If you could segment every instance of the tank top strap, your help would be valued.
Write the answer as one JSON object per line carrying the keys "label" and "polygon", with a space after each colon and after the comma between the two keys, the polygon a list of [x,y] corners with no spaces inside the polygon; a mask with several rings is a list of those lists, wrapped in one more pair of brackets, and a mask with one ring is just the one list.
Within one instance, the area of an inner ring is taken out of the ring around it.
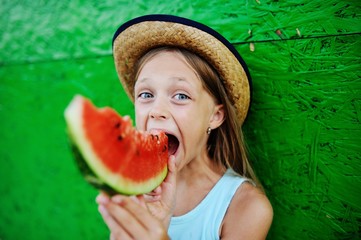
{"label": "tank top strap", "polygon": [[168,232],[172,239],[178,240],[189,239],[219,239],[219,233],[220,227],[230,203],[235,193],[241,184],[249,180],[239,175],[229,168],[203,200],[191,211],[181,216],[173,217],[172,216],[170,226]]}
{"label": "tank top strap", "polygon": [[214,212],[214,227],[217,231],[217,236],[219,235],[219,231],[223,220],[225,215],[232,200],[234,195],[240,186],[245,182],[249,181],[249,179],[242,177],[229,168],[227,171],[217,184],[215,186],[210,193],[209,199],[211,199],[210,204]]}

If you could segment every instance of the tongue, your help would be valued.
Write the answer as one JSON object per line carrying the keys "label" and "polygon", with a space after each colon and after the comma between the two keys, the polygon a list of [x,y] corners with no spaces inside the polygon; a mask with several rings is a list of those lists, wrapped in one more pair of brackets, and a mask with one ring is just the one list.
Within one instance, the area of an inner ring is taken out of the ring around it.
{"label": "tongue", "polygon": [[172,136],[173,135],[168,135],[168,153],[169,155],[173,155],[177,150],[179,145],[179,142],[176,137]]}

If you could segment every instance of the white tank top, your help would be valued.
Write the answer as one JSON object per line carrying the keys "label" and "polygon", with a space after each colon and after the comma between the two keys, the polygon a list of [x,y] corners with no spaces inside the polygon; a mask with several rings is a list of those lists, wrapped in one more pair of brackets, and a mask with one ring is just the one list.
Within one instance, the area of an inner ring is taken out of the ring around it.
{"label": "white tank top", "polygon": [[239,176],[233,170],[229,169],[226,172],[201,202],[192,210],[184,215],[171,218],[168,234],[172,240],[203,240],[220,239],[219,237],[220,227],[225,214],[234,195],[240,185],[246,181],[250,181],[249,179]]}

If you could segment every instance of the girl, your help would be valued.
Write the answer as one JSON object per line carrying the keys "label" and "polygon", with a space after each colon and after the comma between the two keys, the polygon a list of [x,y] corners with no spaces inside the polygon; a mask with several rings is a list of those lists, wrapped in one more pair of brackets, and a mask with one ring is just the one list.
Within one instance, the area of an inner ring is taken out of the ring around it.
{"label": "girl", "polygon": [[247,114],[250,100],[250,78],[246,65],[232,45],[215,31],[199,23],[187,19],[166,15],[149,15],[134,19],[122,25],[115,34],[113,40],[113,52],[117,71],[124,88],[135,104],[136,125],[139,130],[153,132],[164,131],[169,137],[169,152],[168,175],[162,184],[149,194],[129,197],[120,195],[110,197],[103,193],[97,196],[99,211],[111,232],[111,239],[265,239],[271,224],[273,215],[272,208],[253,172],[247,158],[241,132],[241,126]]}

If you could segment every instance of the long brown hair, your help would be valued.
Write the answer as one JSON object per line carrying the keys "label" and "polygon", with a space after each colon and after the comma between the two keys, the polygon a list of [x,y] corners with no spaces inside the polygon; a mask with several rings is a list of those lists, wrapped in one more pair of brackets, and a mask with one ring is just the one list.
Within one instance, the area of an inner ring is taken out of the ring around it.
{"label": "long brown hair", "polygon": [[214,68],[206,61],[201,57],[183,48],[169,47],[160,47],[151,50],[138,60],[136,67],[136,74],[135,78],[137,79],[140,71],[146,62],[159,53],[165,51],[174,52],[179,54],[184,57],[186,61],[202,81],[203,86],[210,95],[216,100],[217,104],[222,104],[225,112],[225,119],[221,126],[216,129],[212,130],[207,143],[209,157],[218,164],[222,165],[227,168],[231,168],[237,173],[254,181],[257,186],[261,186],[250,164],[247,156],[247,152],[241,127],[236,114],[235,109],[230,100],[227,92],[219,76]]}

